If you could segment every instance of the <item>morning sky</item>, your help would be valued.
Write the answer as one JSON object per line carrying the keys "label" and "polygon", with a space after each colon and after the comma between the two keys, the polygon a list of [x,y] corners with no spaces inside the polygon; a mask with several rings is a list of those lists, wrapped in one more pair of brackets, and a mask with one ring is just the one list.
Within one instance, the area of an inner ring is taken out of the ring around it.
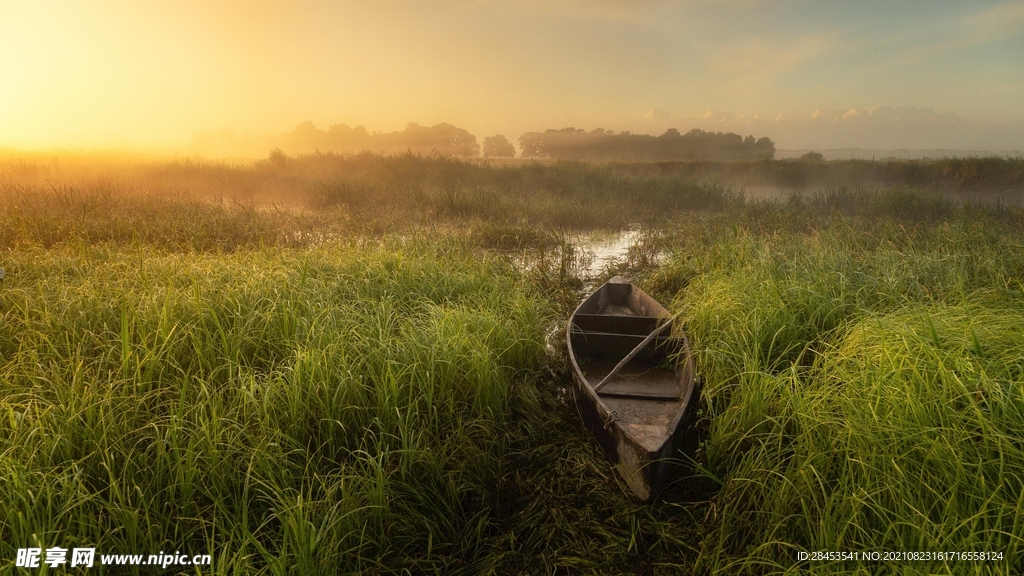
{"label": "morning sky", "polygon": [[187,146],[195,132],[225,130],[258,134],[283,132],[308,119],[321,128],[343,123],[384,131],[399,130],[409,122],[429,125],[447,121],[482,137],[501,132],[514,141],[523,132],[570,126],[661,134],[667,127],[712,129],[771,137],[780,148],[959,148],[998,151],[1024,149],[1024,1],[735,1],[487,0],[396,2],[154,0],[28,1],[0,0],[0,146],[31,148],[60,147],[113,147],[170,149]]}

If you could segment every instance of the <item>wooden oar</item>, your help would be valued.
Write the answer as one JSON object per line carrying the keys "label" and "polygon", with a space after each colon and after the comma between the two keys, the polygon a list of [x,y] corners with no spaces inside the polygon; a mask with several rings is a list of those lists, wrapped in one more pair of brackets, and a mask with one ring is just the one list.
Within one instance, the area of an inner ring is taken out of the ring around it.
{"label": "wooden oar", "polygon": [[664,323],[653,331],[642,341],[601,380],[592,390],[596,393],[609,382],[611,378],[617,374],[634,356],[667,327],[671,325],[674,320],[681,314],[681,312],[672,316]]}

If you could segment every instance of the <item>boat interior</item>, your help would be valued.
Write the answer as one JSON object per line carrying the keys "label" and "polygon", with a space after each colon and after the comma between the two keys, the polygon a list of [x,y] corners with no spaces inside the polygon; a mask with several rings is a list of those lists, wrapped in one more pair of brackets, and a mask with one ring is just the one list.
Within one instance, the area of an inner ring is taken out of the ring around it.
{"label": "boat interior", "polygon": [[[620,361],[664,322],[668,319],[668,312],[661,305],[644,293],[632,290],[632,285],[627,283],[609,283],[583,303],[573,317],[573,325],[570,333],[577,364],[592,387],[600,383]],[[602,388],[597,393],[602,399],[618,397],[670,401],[681,399],[680,380],[675,372],[675,353],[679,351],[680,341],[671,335],[672,328],[668,327],[650,342]]]}

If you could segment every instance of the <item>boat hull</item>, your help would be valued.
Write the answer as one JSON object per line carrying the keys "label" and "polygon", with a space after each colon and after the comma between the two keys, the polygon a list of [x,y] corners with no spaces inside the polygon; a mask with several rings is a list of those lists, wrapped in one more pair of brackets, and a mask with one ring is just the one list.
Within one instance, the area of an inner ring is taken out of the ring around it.
{"label": "boat hull", "polygon": [[601,447],[618,475],[634,495],[645,501],[654,500],[665,488],[670,479],[677,451],[688,429],[694,396],[694,369],[688,341],[684,335],[666,332],[648,344],[596,393],[595,389],[618,362],[624,358],[669,316],[668,311],[648,295],[629,283],[617,278],[604,285],[582,303],[573,314],[567,328],[567,338],[573,377],[571,388],[574,402],[585,426]]}

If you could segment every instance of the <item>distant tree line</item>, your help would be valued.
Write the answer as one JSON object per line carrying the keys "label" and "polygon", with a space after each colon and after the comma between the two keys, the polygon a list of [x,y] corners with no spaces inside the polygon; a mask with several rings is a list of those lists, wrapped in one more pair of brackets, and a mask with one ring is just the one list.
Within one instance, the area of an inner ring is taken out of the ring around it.
{"label": "distant tree line", "polygon": [[281,134],[276,140],[279,148],[292,153],[301,154],[318,151],[345,151],[402,152],[409,151],[428,154],[435,152],[446,155],[459,156],[478,156],[481,151],[476,137],[466,130],[447,123],[443,123],[428,127],[409,122],[403,131],[389,132],[369,132],[361,124],[353,128],[345,124],[332,125],[326,131],[316,128],[312,122],[305,122],[296,126],[294,131]]}
{"label": "distant tree line", "polygon": [[734,133],[710,132],[694,129],[684,134],[675,129],[669,129],[664,134],[657,136],[608,131],[599,128],[589,132],[574,127],[558,130],[550,129],[544,132],[531,132],[523,134],[519,139],[521,156],[574,159],[613,160],[650,160],[659,161],[697,159],[730,160],[773,158],[775,151],[775,144],[767,137],[756,139],[752,136],[743,137]]}
{"label": "distant tree line", "polygon": [[[684,134],[675,129],[670,129],[660,136],[609,131],[600,128],[589,132],[574,128],[524,133],[519,139],[521,157],[600,160],[661,161],[697,159],[708,160],[749,160],[775,157],[775,144],[768,138],[743,137],[734,133],[710,132],[694,129]],[[308,154],[316,152],[350,152],[399,153],[409,151],[422,154],[436,153],[459,157],[479,157],[482,150],[475,136],[464,129],[444,122],[430,127],[410,122],[402,131],[386,132],[371,132],[361,125],[336,124],[323,131],[308,121],[296,126],[293,131],[253,138],[250,134],[240,137],[229,131],[212,134],[198,132],[193,139],[193,145],[198,152],[209,154],[253,153],[272,148],[288,154]],[[516,148],[503,134],[484,137],[482,149],[483,156],[489,158],[516,156]]]}

